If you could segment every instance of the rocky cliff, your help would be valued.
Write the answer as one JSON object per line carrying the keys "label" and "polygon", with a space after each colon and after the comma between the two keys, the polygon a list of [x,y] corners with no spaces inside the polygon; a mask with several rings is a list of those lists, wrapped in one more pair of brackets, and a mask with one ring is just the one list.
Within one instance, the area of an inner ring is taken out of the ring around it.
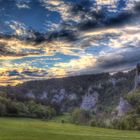
{"label": "rocky cliff", "polygon": [[136,90],[140,85],[140,64],[137,64],[136,70],[135,73],[135,77],[134,86],[134,90]]}

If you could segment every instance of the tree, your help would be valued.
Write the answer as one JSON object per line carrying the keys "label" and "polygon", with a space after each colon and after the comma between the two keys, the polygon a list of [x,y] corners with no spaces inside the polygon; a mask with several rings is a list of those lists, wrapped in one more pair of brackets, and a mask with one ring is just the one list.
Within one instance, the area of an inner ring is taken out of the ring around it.
{"label": "tree", "polygon": [[29,112],[29,110],[27,106],[23,103],[21,102],[17,102],[15,105],[17,112],[18,115],[24,116],[28,116]]}
{"label": "tree", "polygon": [[48,114],[46,106],[44,106],[40,104],[38,104],[37,106],[36,104],[35,112],[36,116],[40,118],[47,118],[48,116]]}

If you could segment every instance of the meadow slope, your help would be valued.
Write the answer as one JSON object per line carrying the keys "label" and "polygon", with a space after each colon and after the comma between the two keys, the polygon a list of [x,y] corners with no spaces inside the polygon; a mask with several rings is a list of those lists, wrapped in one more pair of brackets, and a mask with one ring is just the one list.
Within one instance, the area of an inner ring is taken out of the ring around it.
{"label": "meadow slope", "polygon": [[140,132],[136,131],[122,131],[109,129],[97,128],[90,127],[84,126],[78,126],[70,124],[64,124],[53,122],[49,122],[33,119],[5,118],[0,118],[0,140],[140,140]]}

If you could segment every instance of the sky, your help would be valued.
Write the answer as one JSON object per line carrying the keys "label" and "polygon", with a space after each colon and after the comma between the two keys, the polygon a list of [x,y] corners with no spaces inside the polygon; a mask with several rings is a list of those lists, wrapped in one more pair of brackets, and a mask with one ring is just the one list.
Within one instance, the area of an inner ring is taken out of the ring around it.
{"label": "sky", "polygon": [[52,78],[71,76],[87,74],[93,74],[105,72],[113,73],[119,71],[125,71],[134,68],[136,64],[140,62],[140,0],[0,0],[0,85],[15,85],[24,81],[45,79]]}

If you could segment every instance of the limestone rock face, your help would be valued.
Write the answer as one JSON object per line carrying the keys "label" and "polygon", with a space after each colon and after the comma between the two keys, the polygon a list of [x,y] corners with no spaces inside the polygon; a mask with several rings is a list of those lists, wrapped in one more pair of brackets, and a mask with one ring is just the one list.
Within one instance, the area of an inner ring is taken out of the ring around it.
{"label": "limestone rock face", "polygon": [[117,112],[117,116],[120,117],[124,116],[125,114],[126,116],[126,112],[127,114],[129,110],[130,112],[131,106],[128,102],[129,101],[122,99],[124,98],[120,98],[120,101],[118,107],[116,108]]}
{"label": "limestone rock face", "polygon": [[112,86],[116,86],[116,82],[117,82],[115,78],[110,78],[109,81],[110,82],[114,85]]}
{"label": "limestone rock face", "polygon": [[68,99],[71,100],[76,100],[77,98],[76,94],[75,93],[71,93],[70,95],[69,93]]}
{"label": "limestone rock face", "polygon": [[47,99],[48,97],[48,93],[44,91],[42,95],[40,97],[41,100]]}
{"label": "limestone rock face", "polygon": [[60,89],[60,92],[54,95],[52,101],[53,102],[57,103],[61,103],[65,98],[66,97],[66,93],[65,89]]}
{"label": "limestone rock face", "polygon": [[138,64],[136,68],[136,72],[134,86],[134,91],[139,85],[140,87],[140,64]]}
{"label": "limestone rock face", "polygon": [[82,100],[81,107],[81,109],[88,110],[86,111],[90,110],[94,110],[96,107],[97,101],[98,103],[98,98],[99,94],[95,91],[92,91],[92,89],[90,87],[87,94],[86,93]]}
{"label": "limestone rock face", "polygon": [[28,98],[31,99],[35,99],[36,98],[32,91],[26,94],[27,99]]}

